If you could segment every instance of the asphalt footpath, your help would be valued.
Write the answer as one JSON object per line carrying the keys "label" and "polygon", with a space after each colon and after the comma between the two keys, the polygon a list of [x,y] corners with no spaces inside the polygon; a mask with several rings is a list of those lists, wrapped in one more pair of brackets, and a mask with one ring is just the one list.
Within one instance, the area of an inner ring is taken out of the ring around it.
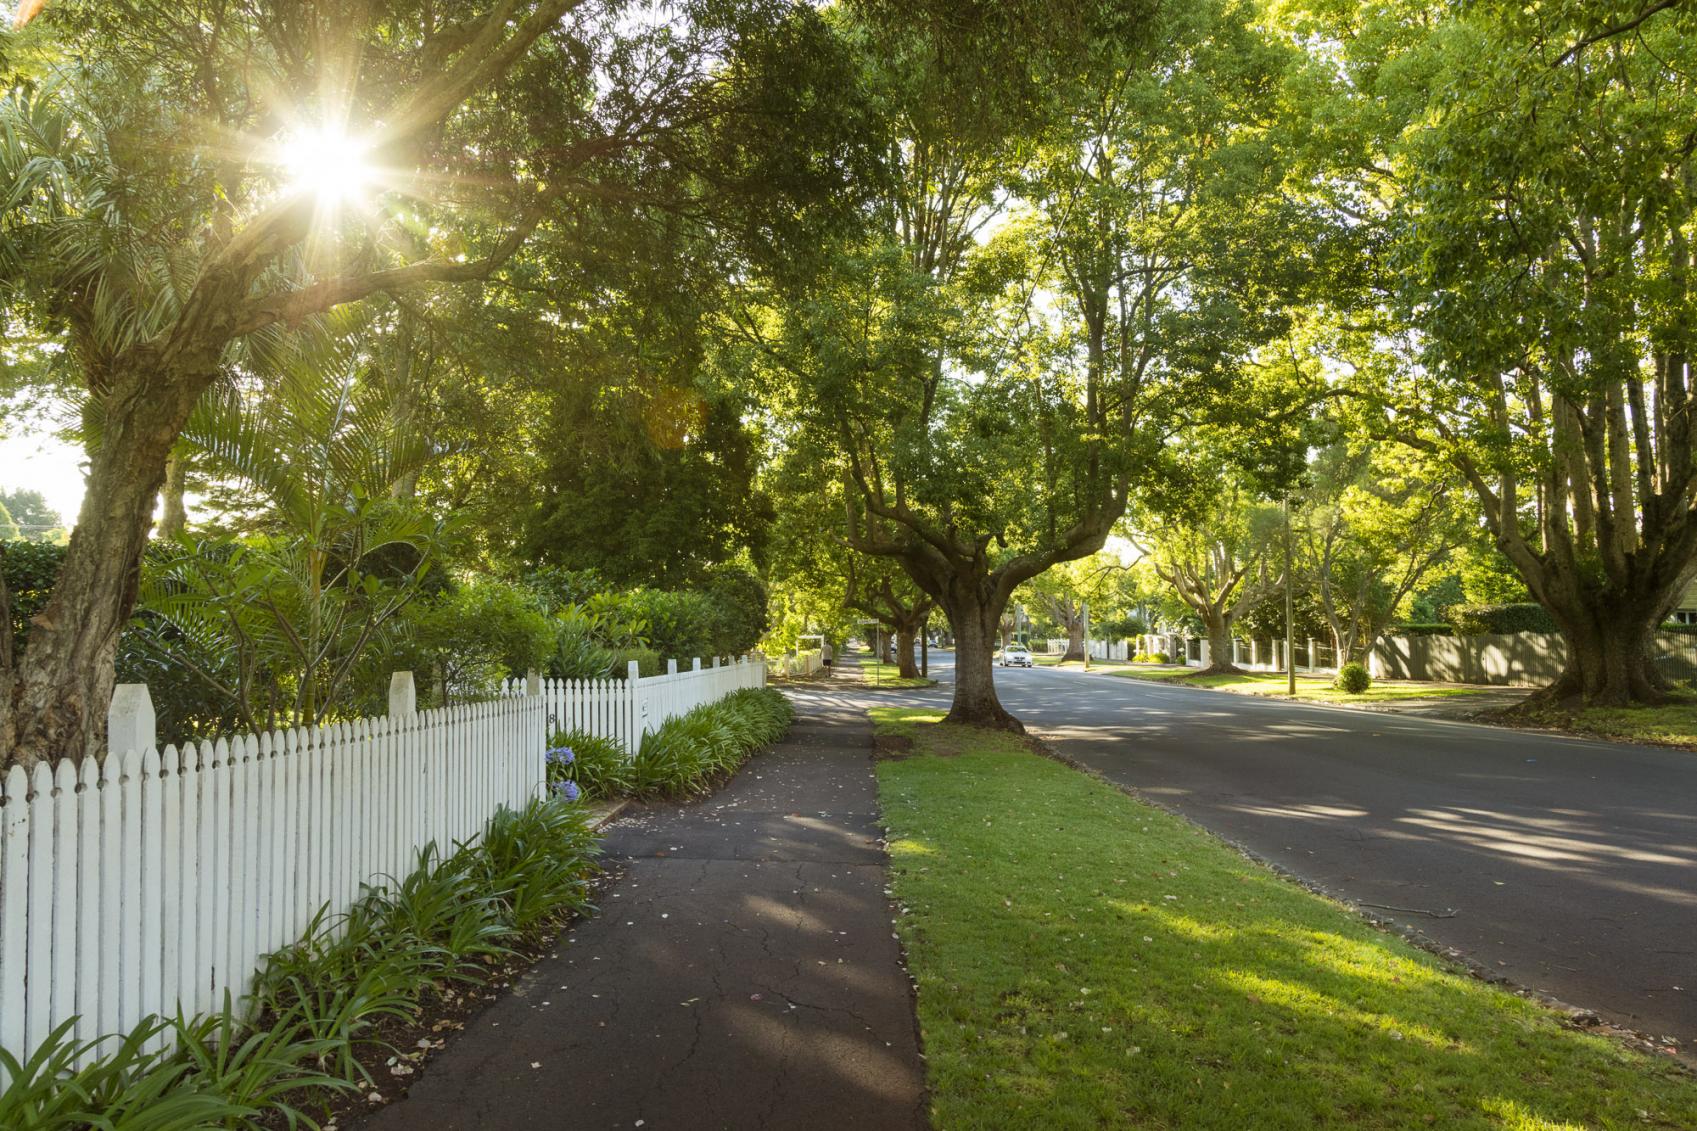
{"label": "asphalt footpath", "polygon": [[561,937],[558,947],[429,1063],[406,1097],[362,1122],[373,1131],[551,1128],[903,1129],[925,1127],[924,1081],[909,981],[892,931],[872,760],[872,733],[862,705],[828,690],[796,693],[797,722],[784,742],[750,760],[726,787],[699,803],[637,807],[606,828],[605,855],[624,874],[601,900],[601,910]]}

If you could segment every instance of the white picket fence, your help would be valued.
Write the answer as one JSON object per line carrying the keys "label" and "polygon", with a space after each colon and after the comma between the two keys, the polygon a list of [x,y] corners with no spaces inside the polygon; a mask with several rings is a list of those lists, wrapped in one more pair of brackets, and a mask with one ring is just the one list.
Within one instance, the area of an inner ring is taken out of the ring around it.
{"label": "white picket fence", "polygon": [[773,662],[778,674],[787,677],[807,677],[818,673],[824,666],[824,649],[798,650],[793,654],[777,657]]}
{"label": "white picket fence", "polygon": [[128,1030],[147,1016],[211,1012],[245,995],[262,956],[297,939],[322,906],[340,912],[358,897],[362,883],[409,873],[422,846],[472,840],[500,807],[526,804],[546,781],[543,757],[550,726],[567,726],[618,739],[634,754],[644,734],[670,718],[744,687],[764,686],[764,662],[748,659],[624,681],[526,681],[495,701],[415,712],[410,673],[398,674],[387,717],[158,749],[152,742],[153,710],[139,684],[119,689],[111,721],[114,750],[103,758],[11,769],[0,780],[0,1046],[21,1057],[73,1015],[80,1040]]}
{"label": "white picket fence", "polygon": [[[640,751],[642,737],[666,721],[739,690],[766,686],[766,661],[751,655],[726,662],[715,659],[706,664],[698,658],[690,669],[680,671],[676,661],[669,661],[666,674],[641,678],[633,660],[625,680],[543,680],[540,686],[550,722],[550,730],[578,731],[617,739],[630,755]],[[511,681],[505,689],[510,696],[525,692],[525,681]]]}

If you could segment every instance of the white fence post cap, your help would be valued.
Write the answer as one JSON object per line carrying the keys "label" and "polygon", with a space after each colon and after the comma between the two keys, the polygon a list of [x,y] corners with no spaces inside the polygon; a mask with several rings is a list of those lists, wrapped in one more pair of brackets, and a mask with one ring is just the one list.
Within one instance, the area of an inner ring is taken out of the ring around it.
{"label": "white fence post cap", "polygon": [[132,683],[115,685],[108,713],[108,748],[110,752],[142,751],[157,745],[156,713],[146,683]]}
{"label": "white fence post cap", "polygon": [[541,693],[541,674],[536,668],[530,668],[526,676],[526,694],[532,697]]}
{"label": "white fence post cap", "polygon": [[702,658],[696,656],[693,660],[693,670],[698,671],[702,670],[703,666]]}
{"label": "white fence post cap", "polygon": [[678,673],[678,664],[677,659],[673,658],[667,660],[667,674],[674,675]]}
{"label": "white fence post cap", "polygon": [[392,717],[416,714],[417,702],[416,687],[413,671],[407,670],[392,673],[389,692],[388,715]]}
{"label": "white fence post cap", "polygon": [[639,661],[633,659],[628,662],[627,671],[627,679],[633,683],[640,678],[640,666]]}

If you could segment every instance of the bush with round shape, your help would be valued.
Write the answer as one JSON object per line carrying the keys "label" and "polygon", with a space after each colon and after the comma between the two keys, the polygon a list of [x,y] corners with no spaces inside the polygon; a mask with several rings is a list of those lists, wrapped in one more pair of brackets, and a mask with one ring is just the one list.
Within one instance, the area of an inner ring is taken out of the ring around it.
{"label": "bush with round shape", "polygon": [[1350,694],[1362,694],[1370,688],[1372,681],[1367,668],[1359,662],[1348,662],[1341,667],[1334,681],[1335,687]]}

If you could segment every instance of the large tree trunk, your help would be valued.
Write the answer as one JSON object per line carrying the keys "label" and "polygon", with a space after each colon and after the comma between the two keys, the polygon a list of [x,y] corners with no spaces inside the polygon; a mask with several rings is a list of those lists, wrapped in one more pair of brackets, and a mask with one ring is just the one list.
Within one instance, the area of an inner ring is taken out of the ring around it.
{"label": "large tree trunk", "polygon": [[992,607],[971,595],[958,594],[944,604],[956,639],[956,662],[953,700],[946,721],[1023,732],[1023,725],[1002,707],[994,689],[993,660],[1001,612],[1001,607]]}
{"label": "large tree trunk", "polygon": [[1586,609],[1555,614],[1568,650],[1566,667],[1556,681],[1527,699],[1526,706],[1558,705],[1563,707],[1600,706],[1606,707],[1667,702],[1670,684],[1655,668],[1652,657],[1652,641],[1660,611],[1645,613],[1634,608],[1606,610]]}
{"label": "large tree trunk", "polygon": [[1210,655],[1210,664],[1198,674],[1233,674],[1241,671],[1233,661],[1233,637],[1231,620],[1222,613],[1208,613],[1202,617],[1209,643]]}
{"label": "large tree trunk", "polygon": [[919,670],[916,659],[915,650],[917,630],[914,626],[897,626],[896,635],[896,660],[901,678],[911,679],[919,677]]}
{"label": "large tree trunk", "polygon": [[85,496],[50,601],[32,621],[27,647],[13,672],[0,674],[0,764],[13,761],[27,768],[40,761],[97,756],[105,742],[105,719],[115,681],[113,664],[119,635],[134,608],[141,562],[170,451],[206,381],[183,375],[136,375],[108,391],[100,447],[92,455]]}
{"label": "large tree trunk", "polygon": [[1076,617],[1068,625],[1068,642],[1066,651],[1062,658],[1062,661],[1083,660],[1085,655],[1084,632],[1084,625],[1082,617]]}

